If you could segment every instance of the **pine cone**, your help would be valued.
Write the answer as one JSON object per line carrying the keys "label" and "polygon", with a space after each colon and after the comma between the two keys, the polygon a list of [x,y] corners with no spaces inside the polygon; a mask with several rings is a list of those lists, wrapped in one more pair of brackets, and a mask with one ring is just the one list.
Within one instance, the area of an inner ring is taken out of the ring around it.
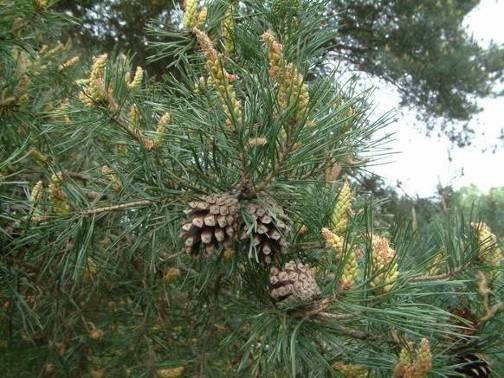
{"label": "pine cone", "polygon": [[188,222],[183,224],[180,236],[185,240],[185,246],[186,252],[196,256],[203,248],[203,255],[208,256],[216,249],[223,247],[230,247],[233,240],[236,236],[239,226],[239,207],[237,198],[229,193],[220,193],[203,197],[198,201],[193,201],[188,203],[188,209],[184,211],[188,217]]}
{"label": "pine cone", "polygon": [[296,304],[310,302],[318,298],[321,293],[320,289],[315,279],[314,274],[308,266],[301,263],[296,264],[293,260],[285,264],[282,271],[275,267],[272,268],[270,274],[270,296],[281,306],[289,306]]}
{"label": "pine cone", "polygon": [[461,357],[457,362],[464,365],[458,368],[457,372],[461,374],[465,377],[486,378],[491,376],[491,370],[489,364],[481,355],[474,353],[468,353]]}
{"label": "pine cone", "polygon": [[466,306],[453,310],[453,314],[468,321],[468,324],[457,319],[454,323],[459,327],[461,327],[463,334],[461,339],[448,338],[454,342],[458,341],[460,344],[453,352],[453,361],[457,364],[462,365],[455,370],[465,377],[474,377],[483,378],[491,376],[491,370],[489,364],[481,354],[476,352],[481,349],[483,341],[482,339],[471,340],[472,336],[476,335],[478,330],[477,326],[478,322],[477,316]]}
{"label": "pine cone", "polygon": [[272,203],[266,208],[256,203],[252,203],[247,206],[247,212],[253,222],[253,226],[251,230],[244,224],[241,239],[244,240],[250,237],[250,246],[249,251],[253,252],[255,257],[268,264],[272,261],[275,255],[278,255],[286,245],[285,238],[286,233],[290,230],[286,222],[286,217],[281,207]]}

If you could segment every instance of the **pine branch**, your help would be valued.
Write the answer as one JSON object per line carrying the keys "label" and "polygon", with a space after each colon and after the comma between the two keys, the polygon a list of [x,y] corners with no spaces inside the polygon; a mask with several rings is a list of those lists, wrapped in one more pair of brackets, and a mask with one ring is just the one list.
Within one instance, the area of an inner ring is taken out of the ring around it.
{"label": "pine branch", "polygon": [[74,179],[76,179],[84,182],[89,181],[91,180],[91,176],[87,175],[77,172],[65,171],[64,174]]}
{"label": "pine branch", "polygon": [[330,328],[337,330],[340,334],[347,336],[349,336],[353,338],[361,340],[365,340],[369,338],[371,334],[362,331],[349,328],[344,326],[332,324],[332,322]]}
{"label": "pine branch", "polygon": [[291,315],[296,318],[301,318],[306,319],[317,315],[324,311],[332,304],[336,302],[340,299],[341,292],[338,292],[331,296],[332,297],[325,298],[317,302],[311,307],[308,309],[300,310],[292,312]]}
{"label": "pine branch", "polygon": [[469,264],[470,263],[468,263],[450,272],[442,274],[434,275],[424,275],[418,276],[412,279],[411,282],[417,282],[436,281],[443,281],[448,280],[459,273],[466,269]]}
{"label": "pine branch", "polygon": [[147,138],[144,137],[139,130],[135,130],[128,126],[128,121],[121,113],[121,108],[111,93],[107,93],[107,102],[109,106],[109,109],[112,113],[111,120],[130,136],[132,139],[137,141],[138,143],[147,148]]}
{"label": "pine branch", "polygon": [[293,145],[290,145],[286,144],[279,152],[279,157],[276,162],[273,168],[270,172],[268,176],[256,187],[255,193],[257,193],[266,190],[273,180],[278,176],[282,169],[287,157],[291,150]]}
{"label": "pine branch", "polygon": [[316,314],[316,315],[322,319],[331,320],[350,320],[355,318],[357,316],[354,314],[334,314],[326,312],[320,312]]}
{"label": "pine branch", "polygon": [[[140,207],[149,206],[161,202],[161,200],[137,200],[139,201],[134,201],[122,204],[116,205],[107,206],[98,208],[84,210],[78,213],[78,215],[85,216],[94,215],[106,212],[116,211],[128,209],[136,207]],[[42,215],[35,217],[31,218],[31,221],[36,224],[44,222],[52,218],[50,215]]]}
{"label": "pine branch", "polygon": [[146,200],[137,200],[139,201],[134,201],[122,204],[109,206],[98,208],[85,210],[79,213],[82,215],[93,215],[105,212],[115,211],[127,209],[135,207],[140,207],[152,205],[160,201]]}
{"label": "pine branch", "polygon": [[498,301],[493,307],[490,303],[490,299],[491,289],[489,288],[487,279],[485,275],[481,270],[478,273],[479,284],[478,282],[478,291],[480,295],[481,295],[483,299],[483,303],[485,311],[485,315],[480,319],[478,323],[478,327],[479,327],[491,319],[495,316],[497,312],[504,308],[504,302]]}

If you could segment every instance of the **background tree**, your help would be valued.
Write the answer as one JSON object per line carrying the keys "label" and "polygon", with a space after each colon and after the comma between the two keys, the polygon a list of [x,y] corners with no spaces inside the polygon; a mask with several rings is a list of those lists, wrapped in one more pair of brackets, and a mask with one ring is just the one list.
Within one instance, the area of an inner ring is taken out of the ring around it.
{"label": "background tree", "polygon": [[[349,62],[362,71],[375,75],[396,86],[402,97],[402,104],[419,109],[423,115],[428,129],[433,130],[435,123],[429,121],[441,116],[444,121],[468,121],[478,110],[476,99],[497,94],[495,84],[501,82],[504,65],[504,53],[501,46],[493,44],[487,49],[480,46],[463,28],[464,19],[480,2],[475,0],[445,1],[430,0],[418,1],[369,1],[365,0],[351,1],[333,1],[336,11],[334,16],[338,26],[338,35],[334,52],[343,60]],[[464,128],[459,135],[455,129],[444,126],[444,130],[452,138],[463,144],[472,131]]]}
{"label": "background tree", "polygon": [[[172,12],[178,2],[172,1],[99,1],[89,0],[76,2],[63,0],[56,3],[55,8],[79,19],[79,23],[67,29],[68,33],[85,48],[100,51],[117,51],[133,53],[133,64],[145,66],[147,58],[152,52],[148,51],[147,38],[145,30],[149,22],[153,20],[170,25],[173,21]],[[166,73],[166,67],[152,63],[149,68],[152,74]]]}
{"label": "background tree", "polygon": [[504,235],[504,188],[493,188],[486,193],[482,193],[474,184],[454,192],[451,199],[456,206],[470,212],[471,209],[481,215],[482,219],[484,219],[497,235],[502,238]]}

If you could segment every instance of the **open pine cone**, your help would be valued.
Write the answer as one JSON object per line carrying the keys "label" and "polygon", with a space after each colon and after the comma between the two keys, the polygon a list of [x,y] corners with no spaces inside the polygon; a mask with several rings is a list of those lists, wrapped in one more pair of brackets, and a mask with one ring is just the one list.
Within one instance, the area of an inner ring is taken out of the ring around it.
{"label": "open pine cone", "polygon": [[186,252],[196,256],[202,249],[204,257],[210,255],[213,251],[222,247],[229,247],[236,236],[239,226],[239,205],[236,197],[228,193],[219,193],[203,197],[198,201],[193,201],[188,203],[188,209],[184,210],[188,218],[187,223],[183,224],[180,236],[185,240],[185,246]]}
{"label": "open pine cone", "polygon": [[[457,318],[454,317],[455,323],[460,329],[462,333],[462,338],[451,336],[447,338],[459,346],[452,350],[453,356],[453,362],[460,366],[455,370],[460,374],[456,376],[485,378],[491,376],[491,370],[490,365],[483,355],[477,351],[481,349],[478,339],[471,339],[477,334],[478,328],[478,318],[466,304],[460,308],[457,308],[451,311]],[[469,324],[457,319],[459,318],[465,319]],[[455,377],[453,374],[448,377]]]}
{"label": "open pine cone", "polygon": [[284,269],[280,270],[274,266],[270,273],[270,294],[280,307],[310,302],[320,297],[321,291],[315,279],[313,271],[308,266],[301,263],[297,263],[290,261],[284,265]]}
{"label": "open pine cone", "polygon": [[465,377],[486,378],[491,376],[491,371],[489,363],[485,359],[484,357],[479,354],[473,353],[467,353],[459,358],[458,363],[463,365],[457,369],[457,372]]}
{"label": "open pine cone", "polygon": [[285,236],[290,229],[286,222],[286,217],[281,207],[272,203],[268,207],[264,207],[257,203],[250,203],[247,207],[246,211],[254,223],[252,230],[249,230],[246,224],[243,226],[241,238],[243,240],[250,239],[249,250],[260,260],[268,264],[273,260],[274,256],[281,252],[286,243]]}

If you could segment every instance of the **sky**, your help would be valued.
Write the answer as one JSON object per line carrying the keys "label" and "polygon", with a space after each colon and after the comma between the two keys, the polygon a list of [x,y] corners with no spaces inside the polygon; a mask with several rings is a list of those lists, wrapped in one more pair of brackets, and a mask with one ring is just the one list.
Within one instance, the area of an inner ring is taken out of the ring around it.
{"label": "sky", "polygon": [[[386,145],[398,154],[387,157],[386,163],[371,167],[370,171],[384,178],[388,184],[394,185],[400,180],[403,191],[410,196],[426,197],[435,194],[437,185],[450,185],[455,188],[475,184],[483,193],[494,187],[504,186],[504,144],[497,139],[504,128],[504,98],[480,100],[479,104],[484,110],[472,119],[470,124],[477,132],[470,147],[459,148],[452,145],[446,137],[426,136],[422,129],[422,125],[416,120],[414,112],[400,109],[397,122],[387,127],[387,132],[394,132],[394,139]],[[482,0],[478,7],[470,13],[465,21],[469,33],[473,35],[482,46],[487,46],[491,40],[504,44],[504,27],[502,26],[504,13],[504,0]],[[381,114],[399,107],[399,95],[393,86],[380,82],[374,96],[375,111]],[[503,147],[495,153],[486,150],[498,142]]]}

